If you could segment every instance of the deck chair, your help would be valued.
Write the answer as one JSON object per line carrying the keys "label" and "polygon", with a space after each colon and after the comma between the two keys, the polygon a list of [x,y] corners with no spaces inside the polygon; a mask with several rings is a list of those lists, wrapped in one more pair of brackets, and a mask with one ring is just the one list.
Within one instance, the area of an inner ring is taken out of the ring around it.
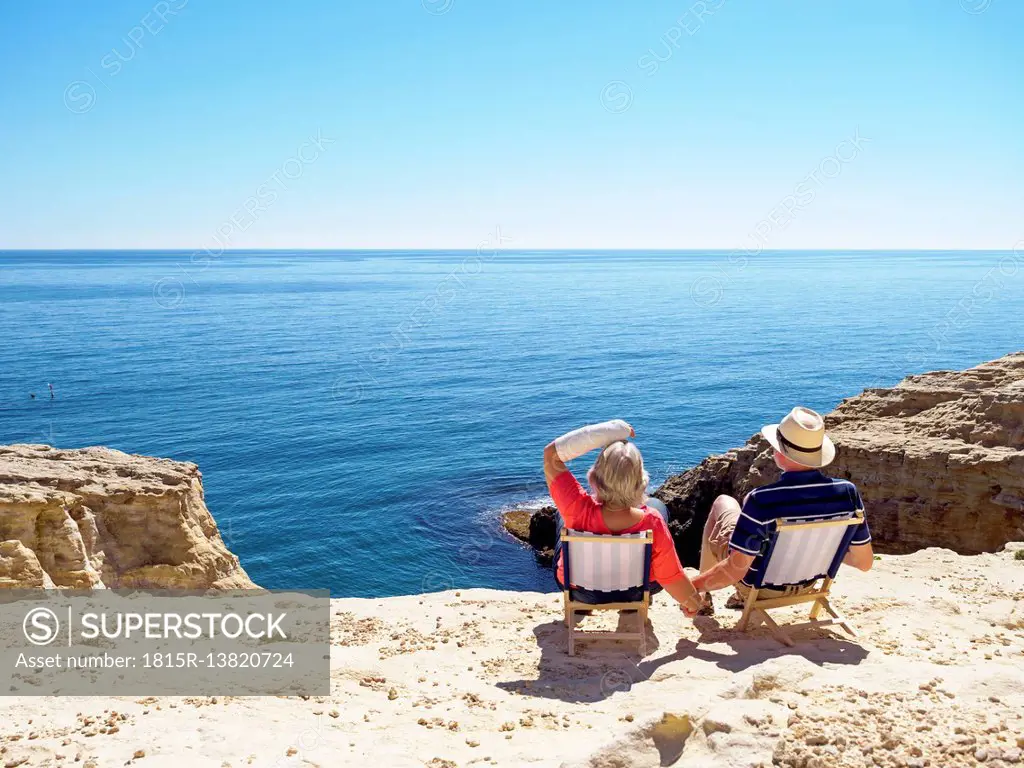
{"label": "deck chair", "polygon": [[[775,530],[769,537],[763,556],[765,565],[747,597],[742,615],[737,625],[738,630],[745,631],[756,627],[763,622],[780,642],[788,646],[795,645],[787,632],[810,627],[839,626],[855,637],[855,633],[847,621],[829,603],[829,591],[838,570],[848,550],[857,525],[863,522],[863,515],[859,510],[854,516],[837,520],[795,521],[782,518],[776,520]],[[812,602],[809,621],[788,625],[784,631],[767,613],[770,609]],[[758,597],[761,589],[776,589],[809,584],[814,588],[803,594],[765,598]],[[818,620],[821,609],[830,615],[830,619]]]}
{"label": "deck chair", "polygon": [[[641,656],[646,654],[646,624],[650,599],[650,573],[653,544],[653,531],[646,531],[633,534],[603,535],[562,528],[564,579],[563,591],[565,620],[568,631],[568,655],[575,655],[575,645],[577,641],[596,639],[631,640],[638,643]],[[582,610],[637,610],[640,623],[640,632],[603,632],[579,630],[575,628],[576,613]],[[595,603],[577,601],[574,592],[578,588],[606,594],[608,601]]]}

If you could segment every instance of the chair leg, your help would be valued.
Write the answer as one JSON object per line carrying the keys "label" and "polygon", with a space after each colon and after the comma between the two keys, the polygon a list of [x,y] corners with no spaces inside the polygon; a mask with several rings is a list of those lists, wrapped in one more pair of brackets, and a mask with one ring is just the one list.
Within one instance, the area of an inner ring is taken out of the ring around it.
{"label": "chair leg", "polygon": [[564,609],[564,621],[567,629],[568,645],[568,653],[570,656],[575,655],[574,629],[573,625],[574,613],[571,603],[568,591],[563,591]]}
{"label": "chair leg", "polygon": [[825,578],[821,585],[822,597],[815,601],[812,607],[809,618],[813,620],[817,619],[822,608],[828,609],[828,596],[829,590],[833,582],[832,578]]}
{"label": "chair leg", "polygon": [[644,658],[647,654],[646,639],[646,628],[648,617],[648,605],[646,599],[642,607],[638,612],[638,617],[640,624],[639,630],[640,634],[639,645],[639,655]]}
{"label": "chair leg", "polygon": [[827,598],[828,597],[821,597],[817,602],[833,619],[837,619],[841,618],[840,614],[833,608]]}
{"label": "chair leg", "polygon": [[749,622],[745,629],[748,632],[757,628],[764,622],[764,617],[767,615],[764,610],[755,608],[751,611]]}
{"label": "chair leg", "polygon": [[740,631],[746,631],[748,628],[749,621],[757,599],[758,589],[751,589],[747,597],[742,615],[735,628]]}
{"label": "chair leg", "polygon": [[813,605],[812,605],[809,617],[812,620],[816,620],[818,617],[823,606],[823,602],[824,598],[814,601]]}
{"label": "chair leg", "polygon": [[773,634],[780,642],[789,647],[793,647],[794,643],[790,637],[782,629],[763,609],[759,611],[762,618]]}
{"label": "chair leg", "polygon": [[842,615],[833,609],[827,598],[823,598],[821,602],[824,608],[828,613],[836,622],[836,624],[842,628],[853,637],[857,637],[858,636],[856,632]]}

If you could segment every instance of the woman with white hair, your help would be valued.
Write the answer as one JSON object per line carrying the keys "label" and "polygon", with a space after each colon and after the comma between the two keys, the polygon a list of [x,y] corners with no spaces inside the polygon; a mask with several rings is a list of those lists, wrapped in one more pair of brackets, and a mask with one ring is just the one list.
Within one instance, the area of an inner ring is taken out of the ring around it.
{"label": "woman with white hair", "polygon": [[[700,597],[683,570],[667,526],[667,515],[648,503],[646,491],[649,480],[639,449],[627,439],[636,436],[633,428],[625,421],[615,420],[581,428],[561,436],[544,449],[544,470],[549,490],[561,518],[559,526],[604,535],[628,534],[653,530],[653,550],[651,564],[651,578],[679,603],[687,617],[695,616],[701,605]],[[599,448],[603,449],[587,475],[592,494],[586,492],[566,466],[566,462]],[[560,541],[555,552],[555,575],[560,587],[565,583]]]}

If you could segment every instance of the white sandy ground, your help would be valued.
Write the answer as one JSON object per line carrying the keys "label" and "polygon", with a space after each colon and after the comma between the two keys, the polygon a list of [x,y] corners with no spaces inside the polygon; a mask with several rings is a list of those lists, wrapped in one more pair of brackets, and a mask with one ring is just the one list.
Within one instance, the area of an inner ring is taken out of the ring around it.
{"label": "white sandy ground", "polygon": [[738,614],[723,607],[725,592],[719,593],[717,617],[687,621],[664,595],[656,598],[650,631],[653,649],[645,659],[607,642],[584,647],[576,658],[567,657],[559,595],[476,590],[374,600],[344,599],[333,601],[332,696],[315,698],[4,698],[0,704],[0,766],[17,766],[372,766],[382,768],[409,766],[757,766],[955,766],[1024,764],[1024,563],[1012,557],[1024,544],[1012,544],[1002,554],[962,557],[938,548],[880,560],[870,574],[846,571],[836,583],[836,602],[862,633],[856,642],[823,630],[805,634],[795,649],[784,648],[762,632],[746,637],[730,630]]}

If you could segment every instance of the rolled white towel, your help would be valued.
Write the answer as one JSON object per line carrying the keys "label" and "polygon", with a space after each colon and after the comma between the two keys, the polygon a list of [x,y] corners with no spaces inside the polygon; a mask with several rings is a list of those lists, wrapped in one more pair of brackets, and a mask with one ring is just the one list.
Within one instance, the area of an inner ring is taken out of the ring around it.
{"label": "rolled white towel", "polygon": [[563,435],[555,440],[555,448],[560,459],[564,462],[570,461],[595,449],[604,447],[614,442],[627,439],[632,431],[630,427],[624,420],[614,420],[596,424],[590,425],[577,429]]}

